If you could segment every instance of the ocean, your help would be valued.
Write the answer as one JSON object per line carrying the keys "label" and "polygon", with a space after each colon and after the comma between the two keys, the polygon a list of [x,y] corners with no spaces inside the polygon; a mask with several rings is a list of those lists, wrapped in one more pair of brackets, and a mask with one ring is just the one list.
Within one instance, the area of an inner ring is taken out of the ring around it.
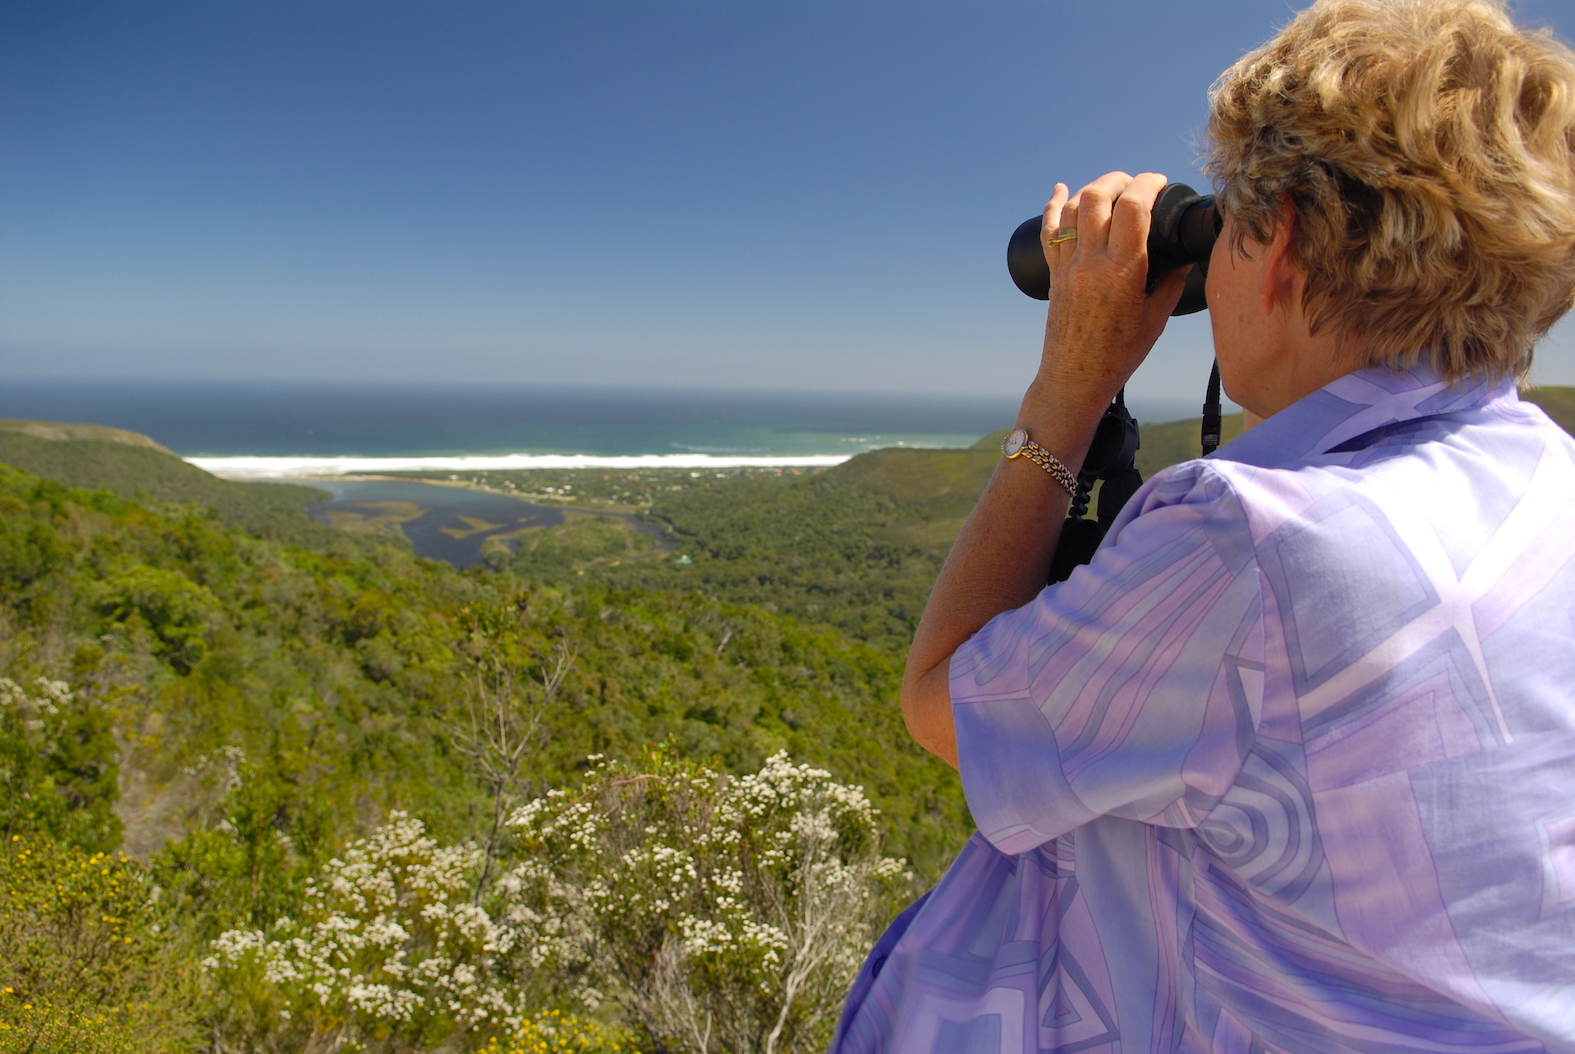
{"label": "ocean", "polygon": [[[0,379],[0,417],[96,423],[138,431],[207,469],[227,476],[258,477],[413,469],[626,466],[828,465],[879,446],[962,447],[1012,423],[1019,398],[1001,397],[608,388],[554,388],[511,385],[178,381],[74,379]],[[1190,402],[1132,406],[1141,420],[1170,420],[1197,412]]]}

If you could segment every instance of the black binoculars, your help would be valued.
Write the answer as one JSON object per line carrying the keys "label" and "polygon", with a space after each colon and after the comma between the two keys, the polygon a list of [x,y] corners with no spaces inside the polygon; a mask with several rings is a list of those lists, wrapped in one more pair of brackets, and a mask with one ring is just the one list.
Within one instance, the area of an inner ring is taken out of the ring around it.
{"label": "black binoculars", "polygon": [[[1204,288],[1209,258],[1223,224],[1213,195],[1200,195],[1184,183],[1167,184],[1155,202],[1147,245],[1149,260],[1147,288],[1151,292],[1165,273],[1188,264],[1196,265],[1189,274],[1183,294],[1172,314],[1177,316],[1199,312],[1207,307]],[[1050,275],[1042,244],[1043,214],[1023,222],[1014,232],[1008,244],[1008,269],[1015,284],[1026,295],[1042,300],[1049,300]]]}

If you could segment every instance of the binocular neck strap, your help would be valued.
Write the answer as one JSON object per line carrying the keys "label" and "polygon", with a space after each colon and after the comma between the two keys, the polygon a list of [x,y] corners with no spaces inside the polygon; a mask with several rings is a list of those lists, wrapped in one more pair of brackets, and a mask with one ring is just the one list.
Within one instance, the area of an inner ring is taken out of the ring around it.
{"label": "binocular neck strap", "polygon": [[1202,412],[1201,433],[1202,456],[1206,456],[1214,452],[1220,445],[1222,408],[1221,403],[1221,381],[1217,358],[1212,367]]}

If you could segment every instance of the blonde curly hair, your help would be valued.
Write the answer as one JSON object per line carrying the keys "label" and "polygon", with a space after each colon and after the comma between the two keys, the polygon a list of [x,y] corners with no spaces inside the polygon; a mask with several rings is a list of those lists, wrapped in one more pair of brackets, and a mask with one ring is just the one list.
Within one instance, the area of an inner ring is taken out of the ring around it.
{"label": "blonde curly hair", "polygon": [[1267,243],[1289,209],[1293,224],[1292,253],[1307,281],[1304,303],[1315,332],[1327,328],[1364,350],[1369,362],[1401,367],[1425,355],[1444,378],[1525,376],[1534,342],[1575,303],[1575,56],[1547,30],[1518,30],[1499,0],[1317,0],[1268,42],[1223,73],[1212,89],[1206,164],[1224,211],[1236,220],[1237,238]]}

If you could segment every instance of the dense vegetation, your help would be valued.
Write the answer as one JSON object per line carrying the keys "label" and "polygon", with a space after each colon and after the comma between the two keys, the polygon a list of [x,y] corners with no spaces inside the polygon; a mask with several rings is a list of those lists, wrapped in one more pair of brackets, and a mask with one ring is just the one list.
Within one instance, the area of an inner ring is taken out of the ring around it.
{"label": "dense vegetation", "polygon": [[992,470],[996,455],[986,451],[882,450],[822,473],[784,478],[757,475],[699,478],[657,495],[644,512],[678,548],[678,559],[660,559],[653,543],[623,535],[608,521],[578,521],[522,543],[513,556],[496,555],[494,566],[547,577],[587,576],[581,580],[633,584],[651,590],[693,593],[730,602],[755,604],[802,621],[822,623],[898,656],[903,651],[947,547]]}
{"label": "dense vegetation", "polygon": [[[418,817],[443,845],[488,842],[501,810],[573,782],[591,754],[638,759],[650,743],[745,774],[781,751],[865,788],[879,810],[886,851],[909,858],[923,881],[932,881],[967,831],[955,776],[906,740],[895,701],[896,661],[889,653],[763,610],[688,593],[616,588],[602,581],[545,583],[500,570],[462,573],[385,543],[341,538],[312,549],[249,533],[198,507],[142,504],[102,490],[89,493],[0,466],[0,849],[7,902],[37,904],[14,934],[0,928],[0,957],[19,969],[51,947],[55,965],[0,978],[0,1051],[10,1035],[83,1037],[152,1036],[131,1011],[99,1021],[93,1006],[152,1003],[171,1050],[215,1030],[237,1042],[264,1041],[250,995],[217,988],[197,964],[222,932],[263,928],[301,913],[310,884],[338,851],[400,809]],[[59,871],[119,871],[121,890],[160,888],[157,912],[143,898],[131,944],[149,954],[114,993],[73,987],[57,979],[101,938],[82,929],[103,891],[59,898],[51,886]],[[516,775],[500,783],[480,755],[468,716],[479,700],[502,697],[536,715]],[[94,855],[123,848],[149,866]]]}

